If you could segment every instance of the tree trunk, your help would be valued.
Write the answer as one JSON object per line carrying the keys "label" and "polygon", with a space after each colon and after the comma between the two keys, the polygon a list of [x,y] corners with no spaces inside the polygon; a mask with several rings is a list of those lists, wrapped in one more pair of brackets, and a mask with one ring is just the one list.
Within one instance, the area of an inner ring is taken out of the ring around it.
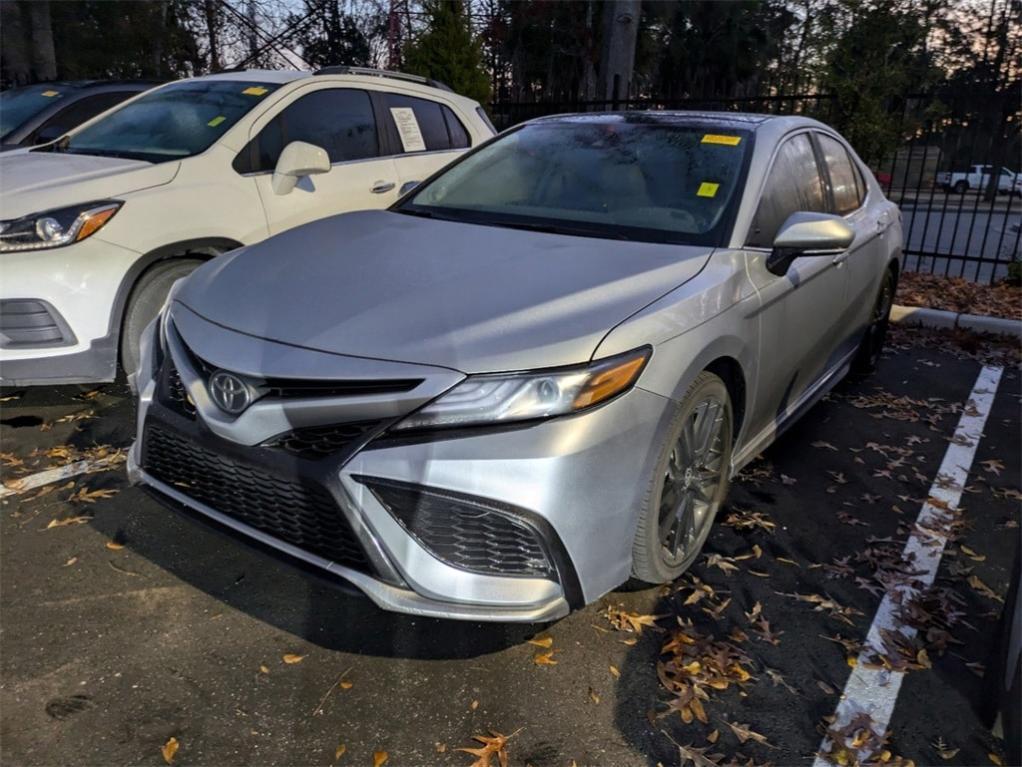
{"label": "tree trunk", "polygon": [[31,69],[28,49],[26,44],[27,38],[21,5],[14,0],[4,0],[0,5],[0,69],[2,69],[2,80],[5,85],[23,85],[31,82]]}
{"label": "tree trunk", "polygon": [[56,79],[57,73],[56,60],[53,39],[49,0],[36,0],[27,4],[31,30],[32,52],[32,66],[35,79],[39,81],[47,81]]}
{"label": "tree trunk", "polygon": [[207,28],[207,34],[209,45],[209,68],[210,72],[218,72],[222,69],[219,53],[217,6],[216,0],[205,0],[204,5],[204,9]]}

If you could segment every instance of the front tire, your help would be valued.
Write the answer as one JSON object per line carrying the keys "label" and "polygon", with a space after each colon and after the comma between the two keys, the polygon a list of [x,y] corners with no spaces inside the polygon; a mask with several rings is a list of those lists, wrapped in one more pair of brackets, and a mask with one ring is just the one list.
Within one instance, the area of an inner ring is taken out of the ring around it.
{"label": "front tire", "polygon": [[730,477],[730,465],[733,441],[733,409],[726,386],[718,376],[705,370],[695,379],[683,398],[660,453],[640,514],[633,546],[633,577],[649,583],[663,583],[676,579],[695,561],[709,533],[714,519],[726,496]]}
{"label": "front tire", "polygon": [[192,259],[176,259],[153,266],[145,272],[133,288],[125,313],[120,340],[120,361],[123,369],[128,375],[137,369],[140,357],[139,348],[142,332],[155,317],[160,310],[173,283],[193,271],[203,261]]}
{"label": "front tire", "polygon": [[893,305],[897,282],[896,273],[889,267],[886,271],[872,311],[869,325],[851,364],[851,373],[855,376],[862,377],[870,375],[876,371],[886,338],[891,310]]}
{"label": "front tire", "polygon": [[958,194],[963,195],[969,190],[970,186],[968,182],[963,180],[960,180],[954,184],[953,188],[954,192]]}

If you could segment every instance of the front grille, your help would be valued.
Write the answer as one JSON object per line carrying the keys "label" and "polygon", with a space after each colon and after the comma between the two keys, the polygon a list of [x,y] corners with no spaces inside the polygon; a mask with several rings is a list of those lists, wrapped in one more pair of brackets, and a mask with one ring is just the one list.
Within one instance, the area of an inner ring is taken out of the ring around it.
{"label": "front grille", "polygon": [[263,444],[268,447],[276,447],[303,458],[317,459],[356,447],[385,422],[379,420],[366,421],[302,428],[277,436]]}
{"label": "front grille", "polygon": [[162,402],[175,412],[190,418],[194,418],[196,409],[187,392],[176,368],[168,355],[165,359],[161,374],[161,380],[159,389]]}
{"label": "front grille", "polygon": [[0,301],[0,346],[6,347],[41,346],[53,346],[66,345],[75,343],[75,337],[59,313],[45,301],[25,299],[9,299]]}
{"label": "front grille", "polygon": [[259,468],[218,454],[150,421],[145,428],[143,463],[145,470],[156,479],[174,487],[195,500],[246,525],[333,562],[363,571],[368,570],[367,558],[332,495],[324,488],[312,482],[276,477]]}
{"label": "front grille", "polygon": [[472,497],[378,478],[358,477],[359,481],[368,486],[377,498],[405,528],[428,550],[445,562],[465,570],[489,575],[551,577],[554,571],[537,531],[519,516],[507,509],[498,509]]}
{"label": "front grille", "polygon": [[361,396],[394,393],[405,393],[417,387],[424,379],[394,379],[322,381],[305,379],[280,379],[271,378],[264,380],[270,396],[281,398]]}

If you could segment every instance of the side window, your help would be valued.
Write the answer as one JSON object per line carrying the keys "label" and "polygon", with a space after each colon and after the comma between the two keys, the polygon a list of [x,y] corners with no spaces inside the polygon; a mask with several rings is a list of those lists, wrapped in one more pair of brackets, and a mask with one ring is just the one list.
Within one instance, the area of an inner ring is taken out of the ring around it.
{"label": "side window", "polygon": [[853,162],[844,146],[839,142],[827,135],[817,134],[821,150],[828,169],[834,198],[835,213],[845,215],[859,208],[861,204],[860,185]]}
{"label": "side window", "polygon": [[442,111],[449,135],[451,148],[466,148],[471,146],[471,141],[467,131],[464,126],[451,109],[446,106],[441,106]]}
{"label": "side window", "polygon": [[238,156],[233,165],[239,173],[273,170],[284,147],[292,141],[303,141],[325,149],[332,163],[376,157],[379,153],[376,123],[369,95],[364,91],[353,89],[325,89],[312,92],[296,100],[270,121]]}
{"label": "side window", "polygon": [[29,136],[22,143],[29,145],[39,142],[49,141],[58,138],[68,131],[78,126],[137,93],[131,91],[121,92],[104,93],[84,97],[72,103],[52,116],[41,125]]}
{"label": "side window", "polygon": [[771,247],[778,230],[791,214],[799,211],[826,212],[827,208],[821,176],[808,134],[799,134],[788,140],[780,147],[771,169],[750,229],[747,244],[754,247]]}
{"label": "side window", "polygon": [[[452,148],[452,143],[440,104],[428,100],[391,93],[385,93],[384,100],[388,110],[396,108],[412,108],[426,151],[446,150]],[[392,115],[388,114],[390,125],[395,135],[395,144],[398,148],[404,146],[393,123],[394,119]]]}

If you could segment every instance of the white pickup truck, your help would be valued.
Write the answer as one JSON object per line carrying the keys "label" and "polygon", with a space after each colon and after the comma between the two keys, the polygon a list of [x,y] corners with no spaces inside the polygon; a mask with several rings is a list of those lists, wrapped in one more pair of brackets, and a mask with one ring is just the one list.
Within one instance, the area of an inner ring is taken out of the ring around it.
{"label": "white pickup truck", "polygon": [[[985,190],[989,185],[992,165],[971,165],[969,171],[948,172],[941,172],[936,175],[936,184],[947,191],[953,191],[959,194],[964,194],[970,190]],[[998,192],[1004,194],[1022,194],[1022,176],[1002,166],[998,180]]]}

